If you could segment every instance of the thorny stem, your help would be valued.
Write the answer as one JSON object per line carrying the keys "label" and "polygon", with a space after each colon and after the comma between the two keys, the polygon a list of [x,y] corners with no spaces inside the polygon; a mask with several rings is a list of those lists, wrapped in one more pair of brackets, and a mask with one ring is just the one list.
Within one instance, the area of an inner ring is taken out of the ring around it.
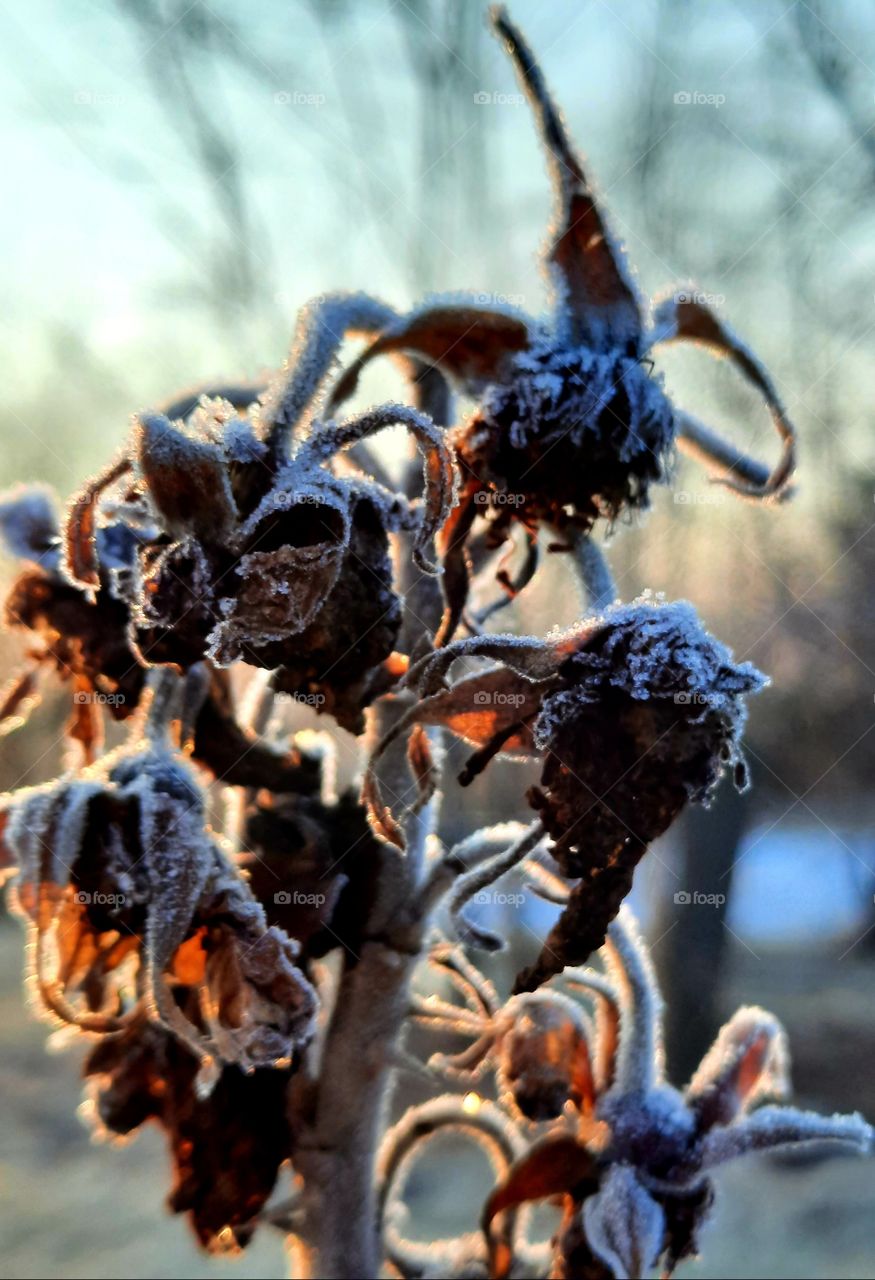
{"label": "thorny stem", "polygon": [[[292,1120],[297,1132],[293,1153],[296,1170],[303,1180],[300,1237],[306,1252],[309,1275],[322,1278],[376,1277],[382,1261],[375,1169],[397,1057],[397,1044],[409,1005],[408,987],[425,945],[427,914],[422,910],[421,885],[427,840],[438,819],[434,803],[405,819],[406,854],[385,845],[359,955],[345,955],[318,1066],[304,1086],[292,1091]],[[402,643],[411,655],[427,647],[439,623],[442,607],[437,581],[413,565],[411,534],[399,538],[399,580],[405,603]],[[451,410],[442,376],[418,369],[416,405],[442,426],[449,422]],[[399,742],[397,751],[387,751],[381,761],[382,783],[399,802],[413,789],[403,746]],[[397,703],[385,701],[372,714],[369,747],[391,727],[401,712]],[[418,464],[414,454],[405,480],[413,493],[420,486]]]}

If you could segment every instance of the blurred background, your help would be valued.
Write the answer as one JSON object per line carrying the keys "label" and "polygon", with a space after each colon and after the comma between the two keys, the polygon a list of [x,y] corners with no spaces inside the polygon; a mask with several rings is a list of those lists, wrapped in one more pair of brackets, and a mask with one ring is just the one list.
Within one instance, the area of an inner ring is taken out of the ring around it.
{"label": "blurred background", "polygon": [[[685,461],[646,519],[616,530],[607,547],[624,599],[647,587],[694,600],[712,631],[774,679],[753,704],[748,739],[754,789],[692,814],[644,861],[634,896],[669,991],[670,1069],[679,1083],[690,1072],[724,1016],[741,1001],[773,1008],[790,1029],[798,1097],[821,1108],[875,1111],[875,836],[872,780],[875,757],[875,456],[871,401],[875,292],[875,9],[864,0],[623,0],[515,0],[510,9],[535,47],[647,294],[693,280],[769,365],[802,438],[796,500],[765,510],[708,487],[706,476]],[[136,0],[37,0],[0,9],[1,137],[10,182],[0,218],[5,249],[0,484],[41,477],[66,497],[125,440],[131,414],[202,380],[257,378],[284,359],[297,309],[309,296],[340,288],[368,290],[402,309],[426,292],[465,289],[539,313],[546,302],[537,256],[550,212],[550,194],[530,115],[476,0]],[[79,1098],[73,1054],[46,1055],[46,1029],[30,1020],[20,998],[20,928],[0,919],[0,1228],[2,1276],[282,1276],[281,1239],[261,1238],[234,1264],[199,1258],[184,1223],[164,1217],[165,1159],[157,1132],[116,1153],[94,1151],[75,1115]],[[724,1174],[720,1211],[690,1276],[870,1276],[875,1268],[875,1172],[860,1161],[744,1166]],[[692,350],[660,361],[673,397],[759,457],[773,458],[775,443],[764,409],[730,371]],[[42,781],[58,772],[68,694],[50,690],[27,729],[0,742],[0,789]],[[517,811],[526,778],[507,765],[448,806],[447,836]],[[434,1230],[472,1225],[464,1179],[422,1174],[410,1191]],[[556,562],[519,609],[519,626],[541,632],[574,618],[574,591]],[[549,923],[548,908],[528,898],[507,922],[521,956]],[[400,389],[393,370],[374,366],[361,395],[368,402]],[[3,669],[14,670],[25,646],[20,635],[1,637]],[[353,770],[352,739],[339,741],[346,772]]]}

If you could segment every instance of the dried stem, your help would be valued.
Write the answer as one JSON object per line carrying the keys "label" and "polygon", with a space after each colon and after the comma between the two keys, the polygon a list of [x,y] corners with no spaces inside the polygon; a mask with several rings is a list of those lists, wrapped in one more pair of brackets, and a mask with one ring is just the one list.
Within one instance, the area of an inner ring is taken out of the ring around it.
{"label": "dried stem", "polygon": [[[408,987],[417,963],[424,953],[427,918],[420,899],[426,846],[437,820],[436,799],[417,812],[408,812],[405,819],[406,854],[385,845],[359,956],[345,956],[318,1068],[303,1087],[292,1088],[292,1112],[299,1129],[293,1152],[296,1170],[303,1178],[300,1237],[306,1249],[311,1276],[323,1277],[376,1277],[383,1257],[375,1178],[376,1155],[385,1126],[385,1115],[398,1059],[397,1043],[410,1003]],[[412,534],[399,537],[399,580],[406,604],[402,642],[411,655],[429,646],[440,619],[442,604],[436,579],[417,570],[412,557]],[[450,420],[451,406],[442,376],[420,369],[416,383],[418,407],[442,426]],[[402,742],[381,760],[381,782],[390,794],[401,802],[414,788]],[[388,731],[401,712],[397,703],[386,701],[373,711],[366,751]],[[412,494],[422,485],[416,458],[411,458],[406,479]]]}
{"label": "dried stem", "polygon": [[576,537],[574,544],[574,560],[584,598],[584,607],[586,612],[599,613],[618,599],[618,591],[602,548],[593,539],[591,535]]}

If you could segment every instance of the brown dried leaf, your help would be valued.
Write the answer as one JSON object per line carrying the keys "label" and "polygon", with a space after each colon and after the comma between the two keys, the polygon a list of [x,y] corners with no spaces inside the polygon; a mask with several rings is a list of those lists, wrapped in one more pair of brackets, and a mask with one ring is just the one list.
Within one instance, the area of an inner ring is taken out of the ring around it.
{"label": "brown dried leaf", "polygon": [[493,1236],[491,1228],[495,1217],[503,1211],[555,1196],[580,1196],[583,1188],[595,1190],[597,1186],[594,1158],[577,1139],[568,1135],[558,1135],[538,1142],[513,1166],[506,1177],[488,1198],[482,1214],[481,1225],[486,1238],[490,1257],[490,1276],[495,1280],[502,1280],[507,1276],[512,1259],[506,1246]]}
{"label": "brown dried leaf", "polygon": [[417,784],[418,794],[415,807],[417,811],[427,804],[436,789],[437,779],[434,760],[428,735],[423,726],[418,724],[413,727],[407,742],[407,760]]}

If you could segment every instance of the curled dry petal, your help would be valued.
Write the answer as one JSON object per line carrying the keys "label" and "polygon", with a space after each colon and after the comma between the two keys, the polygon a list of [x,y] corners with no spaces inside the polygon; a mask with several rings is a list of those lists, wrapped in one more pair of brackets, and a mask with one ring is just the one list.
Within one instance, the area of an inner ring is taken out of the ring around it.
{"label": "curled dry petal", "polygon": [[455,381],[471,390],[496,379],[509,354],[524,348],[530,340],[530,330],[527,321],[505,311],[458,305],[450,306],[435,305],[425,307],[388,326],[372,344],[349,366],[332,391],[329,408],[335,410],[355,392],[362,369],[378,355],[399,352],[415,356],[426,363],[435,365]]}
{"label": "curled dry petal", "polygon": [[133,446],[137,469],[166,528],[175,538],[191,534],[211,542],[219,542],[231,529],[236,513],[225,461],[217,445],[196,438],[179,429],[163,414],[147,413],[141,415],[135,425]]}
{"label": "curled dry petal", "polygon": [[765,1097],[782,1098],[789,1093],[789,1053],[785,1031],[774,1015],[756,1007],[739,1008],[722,1029],[688,1085],[685,1094],[688,1103],[698,1115],[700,1127],[705,1130],[715,1125],[727,1124],[751,1108]]}
{"label": "curled dry petal", "polygon": [[37,690],[39,665],[35,664],[26,668],[12,677],[0,692],[0,738],[22,726],[28,718],[30,713],[39,702],[39,695]]}
{"label": "curled dry petal", "polygon": [[[204,828],[203,798],[188,768],[162,746],[116,752],[78,778],[36,787],[7,800],[3,836],[5,850],[19,865],[15,902],[34,932],[33,960],[37,990],[47,1011],[88,1030],[108,1032],[128,1024],[139,1012],[130,999],[132,992],[208,1066],[216,1059],[251,1068],[286,1060],[311,1034],[316,996],[295,963],[296,947],[282,932],[268,927],[261,907]],[[200,999],[207,1033],[184,1013],[172,994],[171,982],[191,987]]]}
{"label": "curled dry petal", "polygon": [[710,349],[714,354],[728,358],[742,374],[764,397],[782,445],[781,457],[763,484],[756,484],[733,477],[731,468],[728,475],[717,478],[717,482],[725,485],[743,496],[774,499],[779,498],[786,489],[795,469],[795,451],[796,433],[771,377],[763,364],[724,321],[694,293],[682,292],[665,299],[655,310],[653,342],[691,341]]}
{"label": "curled dry petal", "polygon": [[74,584],[93,590],[100,586],[100,577],[97,553],[97,511],[99,499],[104,490],[128,473],[131,469],[130,459],[123,457],[110,464],[84,487],[73,501],[69,509],[64,535],[63,557],[66,573]]}
{"label": "curled dry petal", "polygon": [[[209,1098],[201,1098],[196,1091],[199,1060],[162,1027],[141,1017],[120,1035],[102,1038],[91,1048],[83,1068],[90,1100],[85,1112],[99,1133],[131,1137],[146,1121],[155,1120],[164,1131],[174,1163],[175,1183],[168,1202],[173,1213],[187,1213],[200,1244],[208,1250],[226,1252],[246,1246],[254,1233],[260,1213],[273,1190],[291,1141],[286,1114],[290,1070],[260,1069],[247,1074],[235,1066],[224,1067]],[[197,1017],[196,1008],[189,1008],[189,1017]]]}
{"label": "curled dry petal", "polygon": [[546,150],[556,201],[556,222],[551,229],[549,261],[555,272],[559,309],[567,313],[570,338],[597,346],[635,349],[642,329],[638,301],[620,246],[613,241],[590,184],[566,132],[560,114],[550,96],[542,72],[527,42],[500,5],[490,11],[494,28],[512,58],[534,114]]}
{"label": "curled dry petal", "polygon": [[594,1158],[582,1143],[570,1135],[560,1134],[548,1137],[534,1144],[521,1159],[517,1161],[486,1201],[481,1218],[482,1227],[488,1243],[490,1256],[490,1276],[495,1280],[502,1280],[509,1274],[513,1255],[492,1228],[497,1215],[525,1204],[557,1196],[569,1196],[578,1201],[598,1189],[598,1172]]}

